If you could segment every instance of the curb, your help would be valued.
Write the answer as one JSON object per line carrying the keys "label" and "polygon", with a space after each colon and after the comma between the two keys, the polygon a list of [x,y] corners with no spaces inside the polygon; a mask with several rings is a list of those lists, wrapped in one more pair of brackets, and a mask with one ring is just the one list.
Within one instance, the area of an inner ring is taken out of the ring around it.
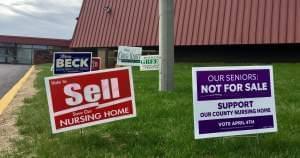
{"label": "curb", "polygon": [[17,93],[23,85],[27,80],[31,74],[34,69],[35,66],[31,66],[31,67],[19,81],[0,99],[0,116],[3,112],[8,106],[14,98]]}

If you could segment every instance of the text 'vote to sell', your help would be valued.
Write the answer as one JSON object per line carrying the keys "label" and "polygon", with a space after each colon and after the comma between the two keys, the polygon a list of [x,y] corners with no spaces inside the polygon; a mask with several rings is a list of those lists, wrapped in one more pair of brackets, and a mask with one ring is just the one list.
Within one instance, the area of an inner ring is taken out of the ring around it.
{"label": "text 'vote to sell'", "polygon": [[134,95],[132,76],[131,68],[118,68],[109,70],[97,71],[85,73],[68,75],[56,77],[50,77],[45,79],[48,98],[49,109],[53,133],[56,133],[103,123],[133,117],[136,115]]}

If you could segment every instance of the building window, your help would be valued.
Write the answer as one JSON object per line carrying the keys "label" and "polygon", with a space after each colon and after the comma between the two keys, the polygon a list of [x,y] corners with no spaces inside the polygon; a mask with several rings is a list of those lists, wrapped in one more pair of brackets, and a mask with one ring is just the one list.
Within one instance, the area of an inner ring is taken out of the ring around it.
{"label": "building window", "polygon": [[0,47],[15,47],[15,44],[13,43],[0,43]]}
{"label": "building window", "polygon": [[47,50],[48,48],[48,46],[44,45],[33,45],[33,48],[36,49],[43,50]]}
{"label": "building window", "polygon": [[33,46],[31,45],[19,45],[16,47],[21,48],[32,49]]}
{"label": "building window", "polygon": [[16,57],[17,63],[22,64],[32,64],[32,61],[33,49],[29,49],[19,48],[17,51],[17,55]]}

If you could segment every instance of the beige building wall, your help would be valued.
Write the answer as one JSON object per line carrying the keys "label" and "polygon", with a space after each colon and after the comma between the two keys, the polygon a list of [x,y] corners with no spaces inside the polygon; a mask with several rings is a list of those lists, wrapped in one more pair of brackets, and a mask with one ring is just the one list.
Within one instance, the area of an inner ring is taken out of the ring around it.
{"label": "beige building wall", "polygon": [[99,58],[100,56],[102,63],[101,62],[101,66],[104,70],[104,68],[114,68],[116,64],[116,52],[114,52],[114,49],[104,48],[98,48],[97,53]]}
{"label": "beige building wall", "polygon": [[106,49],[104,48],[98,48],[97,53],[99,58],[100,56],[101,60],[101,69],[105,69],[106,67]]}

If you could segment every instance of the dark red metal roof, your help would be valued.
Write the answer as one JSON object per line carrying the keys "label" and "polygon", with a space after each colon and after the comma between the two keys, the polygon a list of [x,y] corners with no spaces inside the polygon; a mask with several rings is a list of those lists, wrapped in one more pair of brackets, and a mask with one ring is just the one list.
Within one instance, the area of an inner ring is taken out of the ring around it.
{"label": "dark red metal roof", "polygon": [[[185,45],[189,46],[194,45],[214,45],[237,44],[268,44],[291,43],[300,43],[300,0],[175,0],[175,44],[179,46]],[[77,48],[92,47],[115,47],[120,45],[143,46],[158,46],[158,29],[159,25],[158,4],[158,0],[84,0],[77,25],[72,40],[71,47]],[[104,8],[107,6],[111,7],[111,12],[107,13]]]}
{"label": "dark red metal roof", "polygon": [[57,39],[42,38],[32,37],[26,37],[16,36],[0,35],[0,42],[3,43],[14,43],[21,44],[38,45],[56,46],[63,47],[69,47],[71,40]]}

